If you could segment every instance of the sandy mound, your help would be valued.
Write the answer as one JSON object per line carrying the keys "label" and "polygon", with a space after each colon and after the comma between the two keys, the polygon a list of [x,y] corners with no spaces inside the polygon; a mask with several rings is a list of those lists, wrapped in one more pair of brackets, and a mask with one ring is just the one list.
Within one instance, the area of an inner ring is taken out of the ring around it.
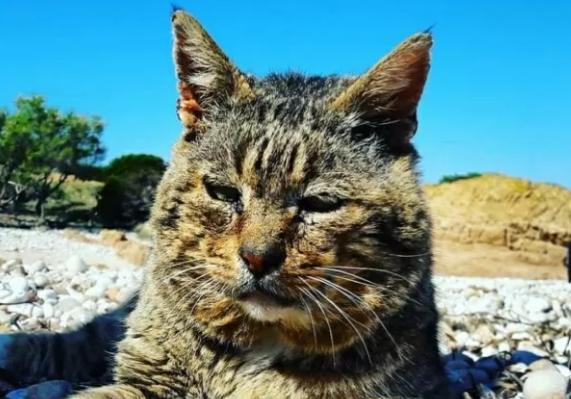
{"label": "sandy mound", "polygon": [[542,183],[533,183],[527,180],[492,174],[487,174],[480,177],[436,185],[426,186],[435,228],[435,237],[439,251],[446,251],[446,242],[458,244],[479,244],[507,249],[521,261],[530,264],[563,268],[562,260],[565,255],[567,242],[571,242],[571,191],[557,185]]}

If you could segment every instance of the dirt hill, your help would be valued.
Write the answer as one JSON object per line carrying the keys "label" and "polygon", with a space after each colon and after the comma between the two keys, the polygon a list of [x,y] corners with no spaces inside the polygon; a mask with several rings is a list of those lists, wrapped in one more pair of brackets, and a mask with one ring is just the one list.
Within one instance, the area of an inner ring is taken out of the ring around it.
{"label": "dirt hill", "polygon": [[[473,275],[481,272],[482,267],[489,269],[487,273],[516,277],[534,277],[523,271],[523,276],[518,276],[517,268],[522,269],[524,264],[536,278],[547,277],[562,277],[566,274],[561,262],[566,252],[566,244],[571,241],[571,191],[554,184],[538,183],[496,174],[486,174],[479,177],[461,180],[450,183],[426,186],[434,223],[437,252],[437,268],[449,274]],[[453,259],[458,259],[458,265],[449,266],[456,263]],[[515,272],[508,272],[508,268],[513,268]],[[479,272],[474,270],[474,264]]]}

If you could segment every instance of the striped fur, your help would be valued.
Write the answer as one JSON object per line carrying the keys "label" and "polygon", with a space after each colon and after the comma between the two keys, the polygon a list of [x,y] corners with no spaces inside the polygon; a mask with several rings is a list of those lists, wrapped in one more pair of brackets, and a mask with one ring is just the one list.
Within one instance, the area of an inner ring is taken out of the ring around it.
{"label": "striped fur", "polygon": [[417,129],[416,111],[428,73],[432,38],[427,32],[412,36],[359,78],[307,76],[292,73],[256,78],[240,71],[192,16],[178,10],[173,13],[174,53],[179,93],[177,112],[183,126],[181,138],[174,146],[170,165],[158,189],[152,216],[155,246],[137,306],[128,318],[126,337],[119,343],[113,384],[79,393],[75,399],[156,398],[260,399],[407,398],[443,399],[449,397],[437,347],[437,320],[432,281],[431,225],[417,170],[418,154],[410,141]]}

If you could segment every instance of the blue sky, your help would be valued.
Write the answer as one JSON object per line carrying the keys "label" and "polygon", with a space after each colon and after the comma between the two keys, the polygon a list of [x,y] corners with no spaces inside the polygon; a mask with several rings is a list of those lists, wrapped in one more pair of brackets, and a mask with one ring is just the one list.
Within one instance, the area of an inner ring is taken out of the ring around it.
{"label": "blue sky", "polygon": [[[465,0],[362,0],[216,1],[181,1],[177,3],[196,16],[221,46],[242,70],[259,74],[292,69],[314,74],[357,74],[363,72],[394,46],[409,35],[436,23],[432,70],[419,111],[420,127],[414,140],[423,156],[422,168],[426,181],[436,181],[444,174],[493,171],[571,187],[571,4],[568,0],[519,1]],[[0,0],[0,106],[10,105],[18,94],[44,94],[51,105],[81,113],[102,115],[107,124],[104,139],[109,159],[131,151],[152,153],[167,158],[180,130],[175,114],[175,81],[171,58],[170,2],[160,0],[57,0]]]}

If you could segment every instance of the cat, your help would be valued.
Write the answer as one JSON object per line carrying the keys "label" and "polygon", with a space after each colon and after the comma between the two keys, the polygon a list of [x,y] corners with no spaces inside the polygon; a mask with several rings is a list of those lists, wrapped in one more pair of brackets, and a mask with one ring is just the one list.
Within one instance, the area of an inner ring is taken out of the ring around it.
{"label": "cat", "polygon": [[[65,334],[43,336],[40,365],[33,374],[87,381],[92,377],[97,386],[76,393],[73,399],[164,398],[210,399],[269,398],[300,399],[449,398],[449,389],[438,350],[436,309],[432,279],[431,224],[417,166],[419,156],[411,141],[417,129],[417,110],[430,68],[431,32],[412,35],[360,77],[308,76],[292,72],[257,78],[238,69],[193,16],[178,8],[172,12],[173,50],[178,86],[177,115],[184,130],[172,151],[171,162],[157,190],[151,216],[154,248],[139,295],[115,313],[98,317],[81,330]],[[12,363],[16,361],[33,335],[14,335]],[[59,365],[49,374],[49,341],[65,353]],[[22,361],[39,363],[32,353]],[[113,361],[104,354],[116,354]]]}

